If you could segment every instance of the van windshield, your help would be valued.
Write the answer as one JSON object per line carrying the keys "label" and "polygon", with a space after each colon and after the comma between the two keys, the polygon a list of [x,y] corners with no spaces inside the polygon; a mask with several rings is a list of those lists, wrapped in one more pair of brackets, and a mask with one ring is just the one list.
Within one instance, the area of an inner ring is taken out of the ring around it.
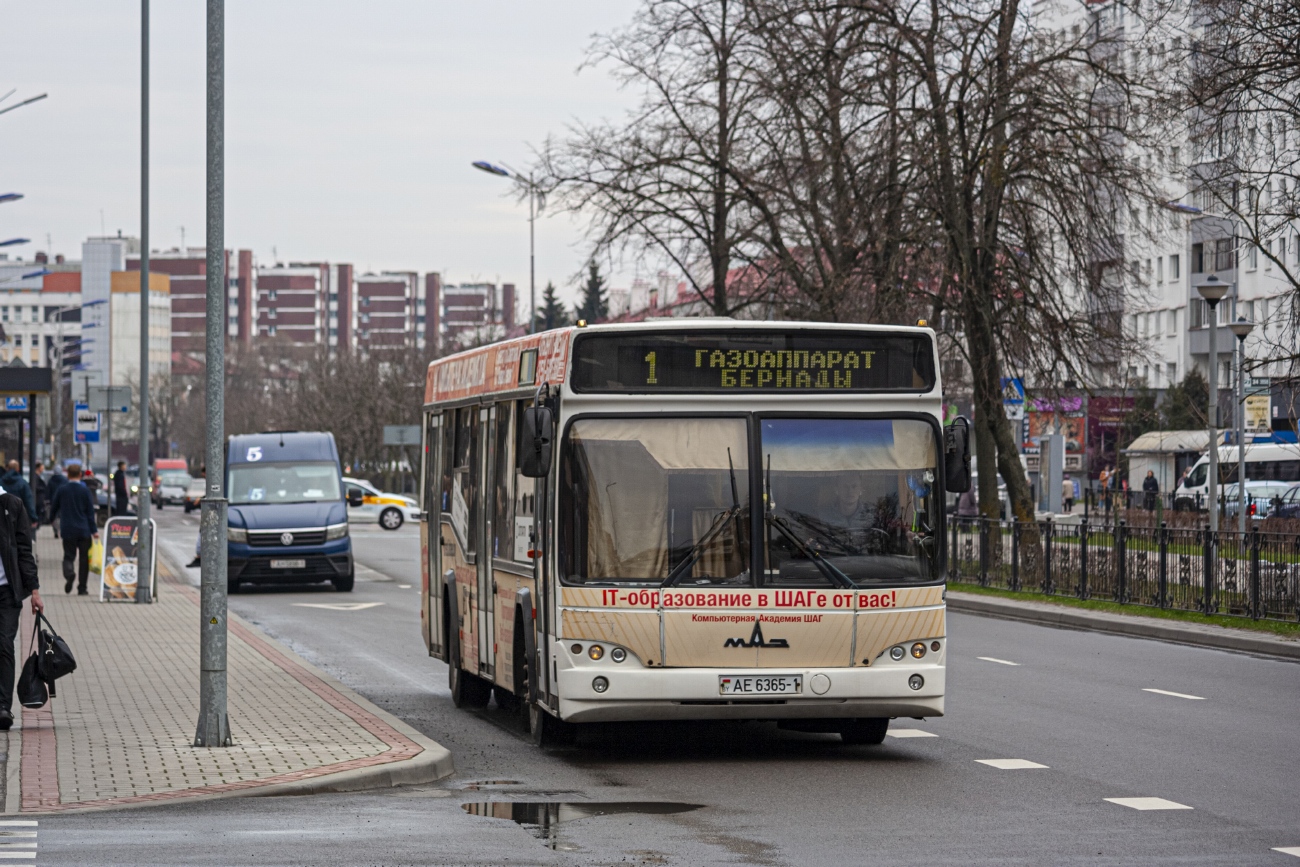
{"label": "van windshield", "polygon": [[230,505],[244,505],[268,503],[282,504],[290,503],[342,501],[338,465],[331,462],[270,463],[236,465],[229,470],[227,489]]}

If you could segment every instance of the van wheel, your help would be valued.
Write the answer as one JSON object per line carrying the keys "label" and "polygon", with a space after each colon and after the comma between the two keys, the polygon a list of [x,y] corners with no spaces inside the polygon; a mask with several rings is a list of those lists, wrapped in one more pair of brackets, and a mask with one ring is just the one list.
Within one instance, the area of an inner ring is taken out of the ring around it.
{"label": "van wheel", "polygon": [[341,592],[352,592],[355,580],[355,569],[351,569],[346,576],[330,579],[336,591]]}
{"label": "van wheel", "polygon": [[392,531],[399,529],[402,525],[404,520],[401,511],[396,508],[391,507],[384,510],[379,517],[379,523],[384,529]]}
{"label": "van wheel", "polygon": [[458,661],[452,661],[449,665],[449,687],[453,703],[457,708],[483,708],[488,704],[492,691],[492,685],[475,675],[466,672],[460,668]]}
{"label": "van wheel", "polygon": [[843,743],[851,745],[877,745],[883,742],[890,723],[889,718],[864,718],[848,720],[840,729],[840,733]]}

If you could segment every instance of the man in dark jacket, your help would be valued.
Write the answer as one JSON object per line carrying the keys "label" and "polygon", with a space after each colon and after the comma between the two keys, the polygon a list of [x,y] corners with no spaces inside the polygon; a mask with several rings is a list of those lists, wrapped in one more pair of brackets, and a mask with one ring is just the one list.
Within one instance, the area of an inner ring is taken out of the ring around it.
{"label": "man in dark jacket", "polygon": [[10,460],[7,465],[7,470],[0,478],[0,484],[6,492],[18,497],[23,503],[27,511],[29,522],[34,522],[37,518],[34,496],[31,488],[27,481],[22,477],[20,463],[16,460]]}
{"label": "man in dark jacket", "polygon": [[1159,492],[1159,483],[1155,476],[1153,471],[1149,470],[1143,481],[1142,488],[1144,492],[1145,506],[1146,510],[1151,511],[1155,509],[1156,502]]}
{"label": "man in dark jacket", "polygon": [[[47,502],[47,508],[51,503],[59,488],[66,482],[66,477],[58,470],[57,463],[46,486]],[[54,522],[52,518],[46,515],[45,520],[49,522],[56,538],[60,536],[60,528],[58,523]]]}
{"label": "man in dark jacket", "polygon": [[117,470],[113,476],[114,502],[113,515],[127,515],[129,495],[126,474],[126,461],[118,461]]}
{"label": "man in dark jacket", "polygon": [[36,511],[33,526],[33,536],[39,524],[46,520],[45,515],[48,504],[48,490],[47,483],[43,476],[44,470],[44,462],[36,462],[33,473],[34,481],[33,485]]}
{"label": "man in dark jacket", "polygon": [[[81,467],[75,465],[68,467],[68,481],[58,488],[52,503],[51,521],[60,516],[64,555],[62,564],[65,581],[65,593],[71,593],[75,577],[78,584],[78,595],[88,595],[89,551],[93,539],[98,537],[95,507],[90,491],[81,481]],[[74,558],[76,562],[76,571],[74,576]]]}
{"label": "man in dark jacket", "polygon": [[14,694],[16,665],[15,644],[23,602],[30,595],[33,613],[43,612],[43,603],[40,597],[37,565],[33,553],[32,532],[25,506],[19,498],[8,492],[0,496],[0,730],[9,730],[13,723],[12,703]]}

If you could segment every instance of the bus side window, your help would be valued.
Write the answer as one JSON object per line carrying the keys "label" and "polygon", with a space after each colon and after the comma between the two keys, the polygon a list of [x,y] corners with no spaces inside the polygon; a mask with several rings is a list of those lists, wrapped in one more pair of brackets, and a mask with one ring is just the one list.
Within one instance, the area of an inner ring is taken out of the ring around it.
{"label": "bus side window", "polygon": [[438,463],[441,477],[439,495],[439,512],[449,514],[451,510],[450,502],[452,486],[452,478],[454,465],[455,421],[455,412],[450,410],[442,412],[441,435],[441,459]]}
{"label": "bus side window", "polygon": [[480,478],[479,458],[481,443],[479,418],[477,405],[456,409],[456,418],[453,474],[450,499],[450,513],[453,526],[464,542],[467,555],[477,552],[477,539]]}
{"label": "bus side window", "polygon": [[491,510],[493,515],[493,536],[492,553],[494,557],[511,558],[513,553],[514,531],[513,509],[514,467],[513,403],[501,402],[496,407],[494,422],[495,461],[493,469]]}
{"label": "bus side window", "polygon": [[441,453],[436,414],[428,413],[425,422],[424,467],[421,495],[421,507],[431,524],[436,527],[440,508],[441,488],[439,482],[439,457]]}

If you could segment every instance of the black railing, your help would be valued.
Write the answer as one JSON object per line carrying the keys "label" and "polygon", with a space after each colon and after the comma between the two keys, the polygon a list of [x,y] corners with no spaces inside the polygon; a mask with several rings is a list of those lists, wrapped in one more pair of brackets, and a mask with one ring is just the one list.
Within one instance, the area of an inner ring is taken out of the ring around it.
{"label": "black railing", "polygon": [[1300,620],[1300,532],[1269,532],[1257,526],[1243,534],[1233,530],[1212,531],[1208,527],[1132,524],[1122,518],[1109,522],[1087,520],[1022,522],[980,518],[954,518],[950,528],[949,581],[982,586],[1161,608],[1262,619]]}

